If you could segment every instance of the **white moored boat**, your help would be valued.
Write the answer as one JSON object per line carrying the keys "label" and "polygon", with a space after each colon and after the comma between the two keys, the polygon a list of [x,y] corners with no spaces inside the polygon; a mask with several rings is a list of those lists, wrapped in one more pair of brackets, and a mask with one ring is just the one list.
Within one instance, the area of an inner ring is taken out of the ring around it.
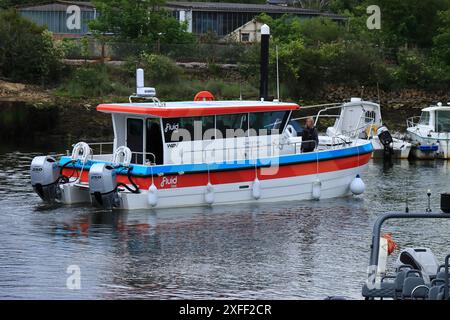
{"label": "white moored boat", "polygon": [[[409,155],[411,147],[410,143],[403,140],[392,137],[387,128],[383,124],[381,114],[380,105],[376,103],[363,100],[359,98],[351,98],[351,101],[343,104],[331,104],[323,105],[324,109],[320,110],[316,117],[316,125],[319,118],[331,117],[336,118],[334,125],[327,128],[325,136],[320,136],[319,144],[324,145],[342,144],[357,138],[370,139],[373,146],[373,158],[383,158],[387,156],[392,158],[407,159]],[[325,114],[325,112],[338,110],[339,114]]]}
{"label": "white moored boat", "polygon": [[[299,108],[298,104],[279,102],[248,101],[196,101],[163,103],[153,97],[150,103],[100,104],[96,110],[112,115],[114,134],[111,153],[100,152],[95,155],[91,148],[106,150],[106,145],[80,143],[76,144],[71,155],[62,156],[58,161],[50,156],[35,157],[31,165],[31,181],[34,189],[45,202],[59,201],[65,204],[88,203],[107,208],[140,209],[227,204],[328,198],[363,193],[364,185],[360,177],[364,172],[372,153],[372,146],[369,140],[355,139],[347,144],[335,146],[320,146],[313,152],[301,153],[301,142],[288,122],[293,111]],[[205,94],[206,100],[211,100],[211,95]]]}
{"label": "white moored boat", "polygon": [[439,102],[436,106],[432,106],[422,109],[421,117],[412,117],[407,120],[407,131],[409,139],[413,145],[412,154],[415,158],[422,159],[433,159],[437,158],[446,159],[450,159],[450,106],[444,106]]}

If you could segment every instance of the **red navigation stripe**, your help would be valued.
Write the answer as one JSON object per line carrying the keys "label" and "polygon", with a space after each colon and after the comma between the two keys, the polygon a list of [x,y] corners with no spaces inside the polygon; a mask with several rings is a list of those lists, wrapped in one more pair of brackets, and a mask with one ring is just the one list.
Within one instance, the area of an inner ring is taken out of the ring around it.
{"label": "red navigation stripe", "polygon": [[[183,175],[174,174],[161,177],[157,176],[154,177],[154,182],[158,189],[179,188],[185,187],[204,186],[208,183],[208,174],[204,172],[200,173],[187,173]],[[324,173],[348,169],[367,164],[371,157],[371,153],[361,155],[322,161],[318,162],[318,173]],[[296,164],[279,166],[277,172],[272,175],[262,175],[260,170],[268,170],[259,168],[258,173],[259,180],[267,180],[307,175],[313,174],[317,173],[317,163],[314,162]],[[210,180],[212,184],[242,183],[247,182],[252,182],[255,178],[255,169],[246,169],[244,170],[233,170],[213,172],[210,173]],[[133,179],[140,189],[148,189],[152,181],[151,177],[140,178],[135,176]],[[117,180],[126,184],[130,183],[126,175],[118,175]],[[63,168],[63,174],[67,176],[71,175],[74,169],[70,168]],[[87,183],[88,181],[88,172],[83,171],[81,181]]]}
{"label": "red navigation stripe", "polygon": [[192,108],[158,107],[148,107],[135,105],[105,104],[101,104],[97,106],[97,110],[103,112],[138,114],[151,115],[157,117],[167,118],[217,115],[231,114],[253,112],[279,111],[294,110],[299,109],[299,106],[295,104],[282,104],[276,105],[272,104],[268,105],[222,106],[210,106],[208,107],[196,106],[194,101],[192,104]]}

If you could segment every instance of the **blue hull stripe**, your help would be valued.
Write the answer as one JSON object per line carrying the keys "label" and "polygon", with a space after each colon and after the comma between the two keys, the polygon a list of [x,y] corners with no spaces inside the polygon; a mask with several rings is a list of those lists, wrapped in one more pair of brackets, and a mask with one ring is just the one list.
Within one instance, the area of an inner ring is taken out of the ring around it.
{"label": "blue hull stripe", "polygon": [[[161,174],[178,174],[179,172],[192,173],[211,171],[222,171],[247,169],[255,167],[255,161],[257,167],[268,167],[272,165],[286,165],[311,162],[330,160],[334,159],[366,154],[373,151],[372,143],[368,143],[360,146],[334,150],[291,155],[280,155],[279,157],[267,158],[263,158],[256,160],[249,160],[233,161],[220,163],[206,164],[202,163],[196,164],[164,165],[149,166],[139,165],[132,165],[133,169],[133,176],[145,176]],[[95,163],[111,163],[106,161],[89,160],[83,170],[89,170],[91,165]],[[59,163],[61,167],[72,160],[67,156],[63,156]],[[76,168],[81,169],[81,165],[78,161],[75,165]],[[73,165],[67,165],[66,168],[73,168]],[[121,173],[124,172],[122,167]]]}

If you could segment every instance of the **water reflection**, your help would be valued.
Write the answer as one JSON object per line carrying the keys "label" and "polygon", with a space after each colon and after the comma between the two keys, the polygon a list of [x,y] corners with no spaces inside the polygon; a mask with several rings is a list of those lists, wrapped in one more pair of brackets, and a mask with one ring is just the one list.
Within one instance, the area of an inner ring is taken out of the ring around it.
{"label": "water reflection", "polygon": [[[425,209],[426,205],[426,190],[431,188],[433,210],[438,211],[440,192],[448,190],[448,162],[421,162],[399,161],[385,167],[382,162],[371,162],[366,178],[367,191],[364,197],[352,197],[329,200],[167,210],[107,212],[86,206],[47,206],[42,204],[29,186],[28,166],[34,154],[15,152],[0,155],[0,204],[4,210],[0,218],[0,298],[87,298],[162,298],[166,299],[189,298],[262,298],[274,299],[323,298],[329,295],[341,295],[360,299],[360,289],[366,273],[372,224],[379,214],[386,211],[404,210],[406,199],[411,210]],[[429,244],[440,257],[449,250],[446,235],[450,224],[443,222],[438,227],[431,222],[404,222],[400,221],[386,226],[401,246]],[[67,267],[74,264],[80,266],[82,274],[82,290],[70,290],[66,289]]]}

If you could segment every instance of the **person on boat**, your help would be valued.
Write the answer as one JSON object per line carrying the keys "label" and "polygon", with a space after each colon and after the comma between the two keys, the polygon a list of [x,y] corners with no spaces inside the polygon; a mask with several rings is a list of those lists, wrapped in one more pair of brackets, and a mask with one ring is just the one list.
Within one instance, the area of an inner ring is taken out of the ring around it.
{"label": "person on boat", "polygon": [[316,128],[314,124],[314,121],[312,117],[306,119],[306,122],[305,127],[302,133],[302,140],[301,151],[304,152],[310,152],[314,151],[314,150],[319,143],[318,133]]}

